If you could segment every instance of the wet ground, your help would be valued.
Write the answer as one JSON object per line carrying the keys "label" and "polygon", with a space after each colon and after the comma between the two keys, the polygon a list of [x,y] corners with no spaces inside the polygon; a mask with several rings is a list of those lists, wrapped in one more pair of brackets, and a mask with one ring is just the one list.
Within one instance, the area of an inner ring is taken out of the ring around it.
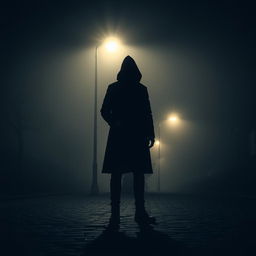
{"label": "wet ground", "polygon": [[256,237],[255,233],[256,223],[256,199],[206,198],[200,198],[191,196],[159,195],[154,195],[147,195],[147,208],[150,214],[157,218],[157,224],[152,228],[139,228],[134,221],[134,205],[132,196],[123,196],[121,208],[121,222],[120,231],[115,233],[107,231],[106,228],[110,214],[109,195],[101,195],[96,197],[84,196],[52,196],[2,200],[0,207],[0,217],[1,247],[0,256],[15,255],[51,256],[60,255],[181,255],[256,255]]}

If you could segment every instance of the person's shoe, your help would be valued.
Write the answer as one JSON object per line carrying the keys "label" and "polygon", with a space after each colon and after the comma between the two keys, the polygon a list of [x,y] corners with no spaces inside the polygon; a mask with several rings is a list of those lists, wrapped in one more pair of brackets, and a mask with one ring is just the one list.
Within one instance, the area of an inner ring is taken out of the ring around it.
{"label": "person's shoe", "polygon": [[135,215],[135,219],[134,217],[135,222],[136,222],[140,225],[145,225],[156,224],[156,218],[152,216],[149,216],[147,212],[145,211],[141,213],[136,212]]}

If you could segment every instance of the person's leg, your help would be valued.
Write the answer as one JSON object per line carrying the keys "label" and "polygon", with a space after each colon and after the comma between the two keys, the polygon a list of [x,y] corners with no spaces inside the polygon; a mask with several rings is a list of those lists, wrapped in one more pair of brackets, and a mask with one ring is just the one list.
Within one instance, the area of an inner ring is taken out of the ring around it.
{"label": "person's leg", "polygon": [[138,173],[134,172],[134,187],[135,207],[135,221],[140,225],[156,224],[156,219],[153,217],[149,216],[146,210],[145,209],[145,201],[144,197],[145,181],[144,173]]}
{"label": "person's leg", "polygon": [[145,182],[144,173],[138,173],[134,172],[134,192],[135,202],[136,212],[141,212],[145,210],[144,205],[145,201],[144,198],[144,194]]}
{"label": "person's leg", "polygon": [[110,186],[110,190],[111,208],[111,213],[110,224],[113,225],[118,225],[120,222],[120,205],[121,187],[121,179],[122,175],[119,173],[113,173],[112,175],[111,173]]}
{"label": "person's leg", "polygon": [[111,205],[118,205],[120,204],[121,186],[121,180],[122,174],[118,173],[113,173],[112,175],[111,173],[110,186],[110,193]]}

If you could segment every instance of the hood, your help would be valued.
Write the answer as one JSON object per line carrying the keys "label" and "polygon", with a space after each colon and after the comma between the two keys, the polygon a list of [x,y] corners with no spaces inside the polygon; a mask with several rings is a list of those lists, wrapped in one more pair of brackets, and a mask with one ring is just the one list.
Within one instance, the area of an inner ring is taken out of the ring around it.
{"label": "hood", "polygon": [[121,67],[121,68],[117,76],[117,80],[119,81],[126,82],[140,82],[142,75],[137,66],[133,58],[129,56],[127,56],[123,61]]}

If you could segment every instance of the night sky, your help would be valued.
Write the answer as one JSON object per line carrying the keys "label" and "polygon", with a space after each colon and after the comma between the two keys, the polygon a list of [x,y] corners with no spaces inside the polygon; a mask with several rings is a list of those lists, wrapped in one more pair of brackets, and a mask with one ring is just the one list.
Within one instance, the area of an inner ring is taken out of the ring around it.
{"label": "night sky", "polygon": [[[256,192],[252,188],[255,181],[255,136],[256,123],[255,84],[255,9],[250,2],[242,1],[104,1],[83,1],[19,1],[2,4],[1,9],[1,75],[1,166],[1,193],[60,191],[89,191],[91,182],[93,118],[94,60],[94,48],[105,36],[114,35],[120,37],[125,46],[123,53],[112,57],[99,51],[99,109],[108,84],[114,82],[122,60],[127,55],[133,56],[143,74],[142,83],[148,87],[155,124],[156,134],[158,123],[172,111],[179,113],[182,122],[180,128],[172,129],[162,124],[163,146],[161,162],[162,166],[163,192],[190,192],[213,191],[232,192],[240,194]],[[100,173],[108,128],[99,115],[98,146],[100,191],[108,191],[108,176]],[[156,178],[155,174],[148,179],[149,189],[154,192]],[[157,168],[156,153],[154,147],[151,152],[153,165]],[[22,159],[19,158],[19,147],[21,138],[24,145]]]}

